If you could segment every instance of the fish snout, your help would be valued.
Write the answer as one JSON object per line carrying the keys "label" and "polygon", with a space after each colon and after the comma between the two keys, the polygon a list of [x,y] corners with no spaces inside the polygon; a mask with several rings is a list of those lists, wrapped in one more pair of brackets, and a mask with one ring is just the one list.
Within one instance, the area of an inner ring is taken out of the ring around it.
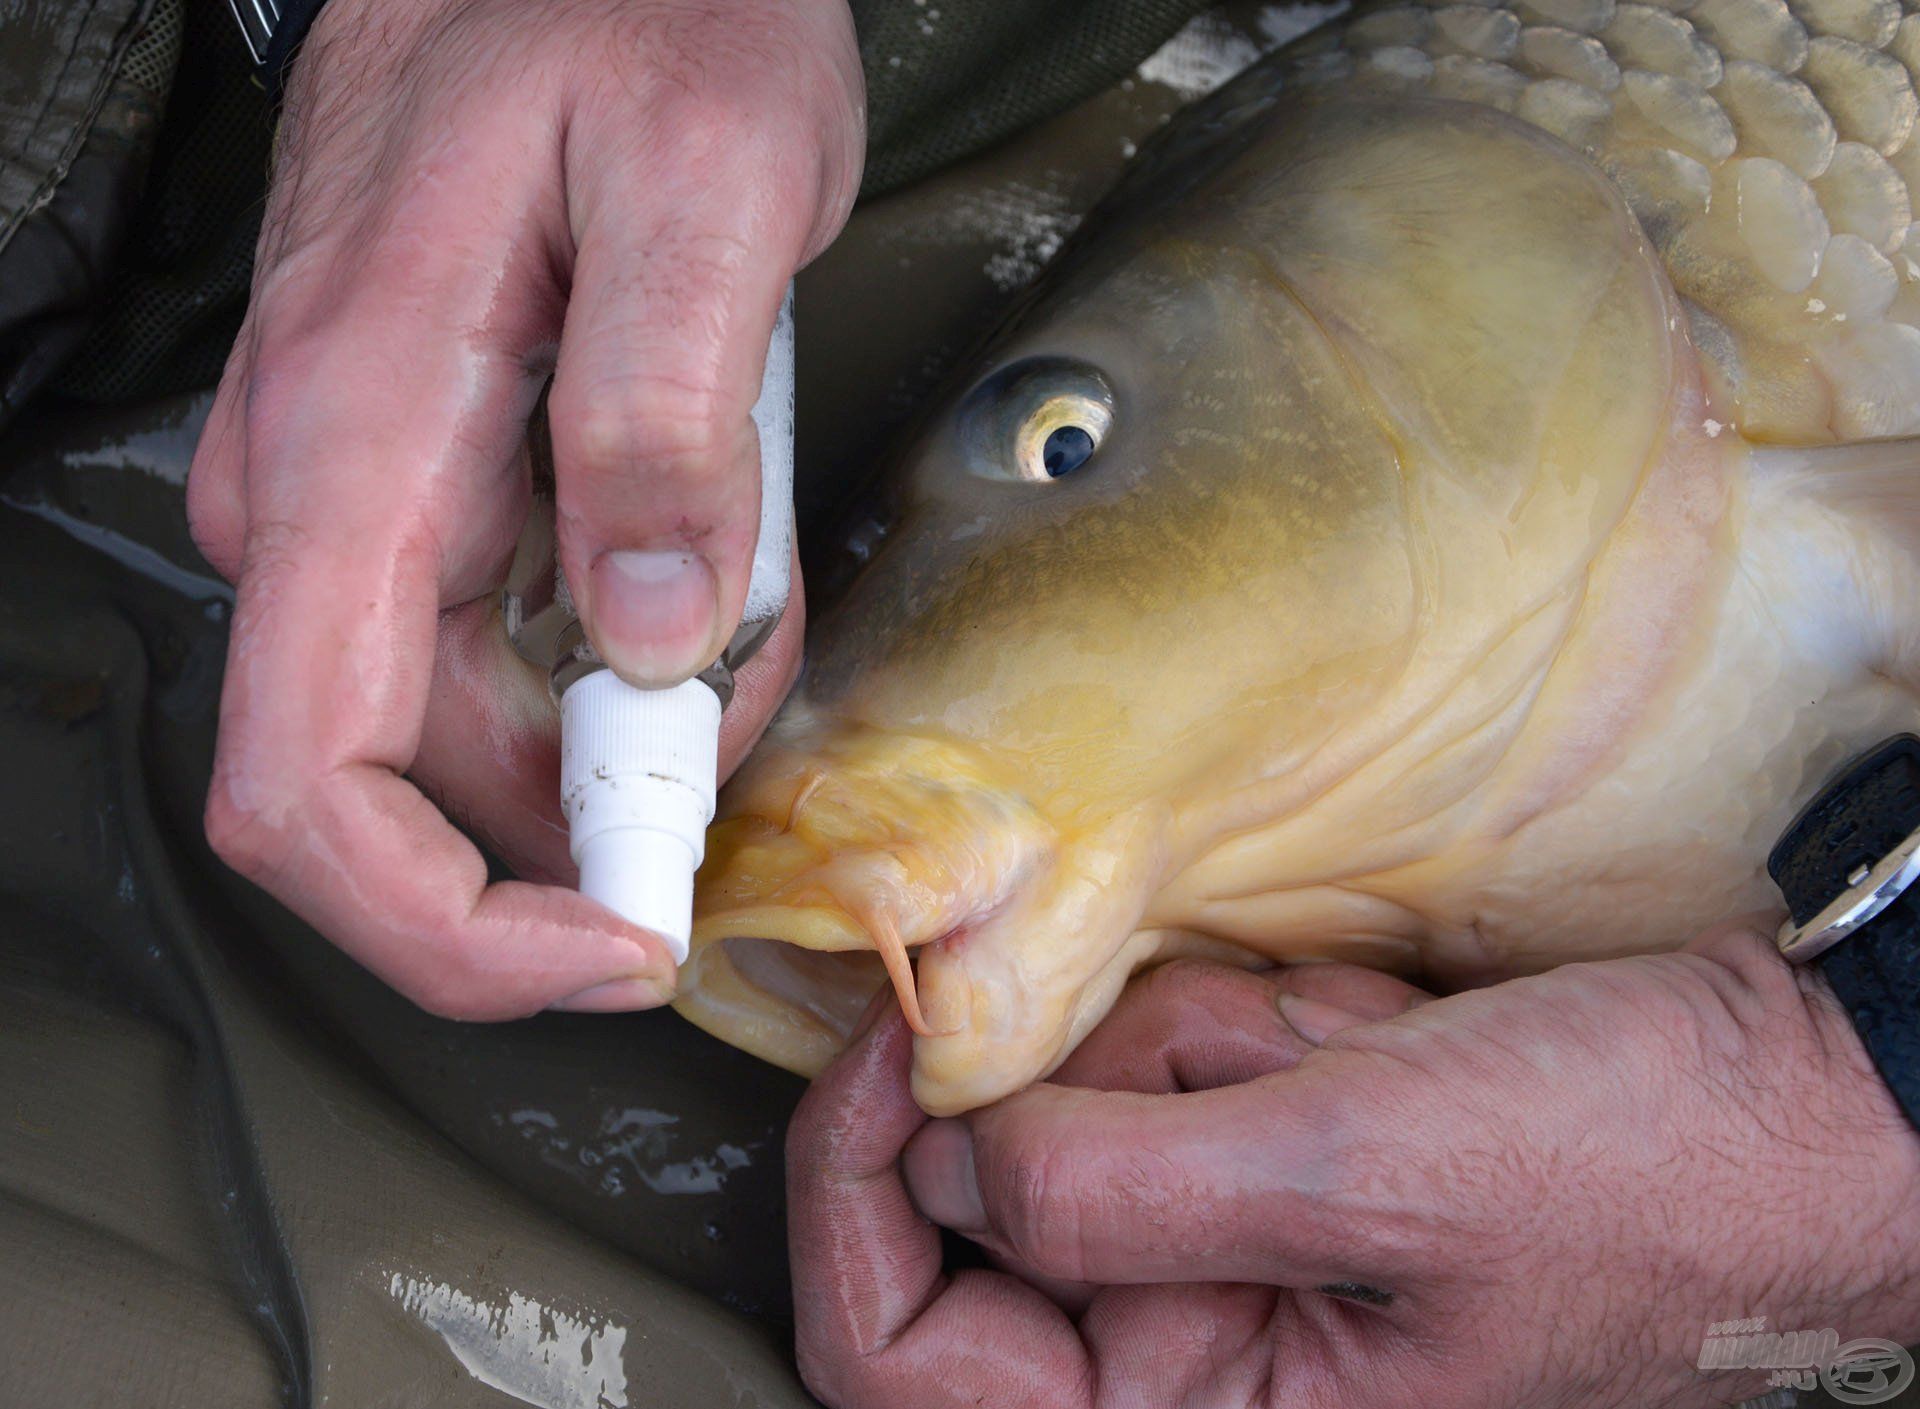
{"label": "fish snout", "polygon": [[682,972],[678,1009],[698,1025],[777,1064],[810,1076],[838,1052],[873,993],[890,981],[915,1031],[931,1036],[939,1024],[923,1013],[909,951],[951,937],[1003,907],[1048,860],[1056,846],[1055,831],[995,760],[968,746],[946,740],[860,728],[764,747],[725,791],[696,886],[692,952]]}

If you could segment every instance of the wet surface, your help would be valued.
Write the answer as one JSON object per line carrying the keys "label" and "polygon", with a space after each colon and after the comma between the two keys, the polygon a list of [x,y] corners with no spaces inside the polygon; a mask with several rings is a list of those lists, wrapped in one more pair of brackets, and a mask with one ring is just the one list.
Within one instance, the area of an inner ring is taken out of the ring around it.
{"label": "wet surface", "polygon": [[[494,1026],[452,1024],[419,1013],[209,856],[198,823],[211,755],[231,592],[193,551],[183,511],[184,480],[207,394],[124,410],[29,414],[0,441],[0,1063],[12,1074],[0,1142],[0,1399],[10,1403],[564,1405],[680,1404],[807,1403],[790,1366],[780,1149],[799,1081],[702,1035],[675,1015],[559,1016]],[[800,508],[803,533],[820,534],[952,362],[986,330],[1181,92],[1162,83],[1131,82],[1064,119],[937,179],[872,204],[800,285]]]}
{"label": "wet surface", "polygon": [[[99,1402],[146,1382],[156,1403],[253,1404],[273,1401],[366,1403],[406,1385],[413,1404],[469,1403],[474,1384],[510,1383],[538,1363],[560,1377],[527,1403],[627,1403],[573,1359],[556,1368],[538,1328],[570,1319],[600,1337],[603,1369],[705,1386],[689,1402],[732,1402],[735,1383],[776,1402],[800,1401],[781,1347],[785,1276],[779,1260],[778,1130],[797,1085],[688,1031],[670,1015],[461,1028],[416,1014],[206,857],[194,823],[217,690],[219,626],[201,603],[157,588],[37,518],[6,508],[0,523],[0,754],[9,760],[7,843],[0,855],[0,1048],[16,1078],[0,1147],[0,1204],[10,1231],[0,1294],[21,1403]],[[421,1330],[438,1330],[459,1364],[422,1353]],[[638,1330],[662,1319],[688,1333],[649,1341]],[[533,1110],[540,1139],[522,1133]]]}
{"label": "wet surface", "polygon": [[[397,997],[255,890],[214,863],[199,839],[197,824],[211,752],[230,590],[193,553],[180,505],[185,469],[207,400],[200,396],[137,418],[126,432],[90,414],[85,426],[48,420],[20,440],[0,500],[6,507],[7,574],[44,579],[67,566],[127,616],[152,666],[144,762],[155,784],[157,821],[183,852],[181,862],[218,891],[257,947],[248,964],[304,997],[311,1022],[345,1039],[399,1099],[510,1181],[529,1188],[608,1242],[743,1311],[780,1318],[786,1307],[786,1270],[778,1258],[741,1259],[731,1248],[781,1246],[780,1134],[800,1083],[708,1038],[667,1012],[611,1020],[556,1015],[509,1025],[470,1026],[434,1019]],[[108,677],[45,683],[26,702],[43,715],[74,725],[101,712],[117,682]],[[65,595],[45,613],[50,633],[61,633],[72,598]],[[42,786],[85,804],[55,769]],[[134,891],[141,881],[128,860],[113,883]],[[32,587],[8,583],[8,602],[29,600]],[[89,824],[76,815],[59,835],[82,835]]]}

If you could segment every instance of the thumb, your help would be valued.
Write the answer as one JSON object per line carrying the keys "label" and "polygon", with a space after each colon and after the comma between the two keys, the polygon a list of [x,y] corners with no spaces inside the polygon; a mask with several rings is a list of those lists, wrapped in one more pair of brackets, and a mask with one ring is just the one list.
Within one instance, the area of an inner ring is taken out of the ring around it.
{"label": "thumb", "polygon": [[760,525],[760,448],[751,416],[784,289],[799,261],[807,229],[800,219],[767,221],[752,201],[718,199],[729,183],[717,178],[700,190],[676,189],[671,179],[655,170],[639,191],[637,175],[604,172],[588,183],[568,310],[550,403],[561,563],[588,636],[613,669],[639,685],[668,685],[696,673],[717,658],[740,619]]}

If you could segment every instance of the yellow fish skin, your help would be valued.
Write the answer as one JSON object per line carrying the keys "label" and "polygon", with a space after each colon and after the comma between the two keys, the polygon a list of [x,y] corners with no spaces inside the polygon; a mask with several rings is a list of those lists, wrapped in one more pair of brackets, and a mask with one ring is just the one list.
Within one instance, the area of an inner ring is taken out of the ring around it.
{"label": "yellow fish skin", "polygon": [[1522,6],[1376,5],[1274,55],[1189,112],[1148,149],[891,475],[862,569],[813,625],[803,684],[720,803],[678,1009],[720,1036],[803,1073],[829,1061],[874,991],[891,980],[916,1024],[915,1095],[930,1112],[963,1112],[1044,1076],[1105,1013],[1130,973],[1179,954],[1250,963],[1339,957],[1464,985],[1586,958],[1671,948],[1723,915],[1774,905],[1763,855],[1796,808],[1847,753],[1919,724],[1915,540],[1920,384],[1920,246],[1909,196],[1920,22],[1889,3],[1704,0],[1680,6],[1536,0]]}

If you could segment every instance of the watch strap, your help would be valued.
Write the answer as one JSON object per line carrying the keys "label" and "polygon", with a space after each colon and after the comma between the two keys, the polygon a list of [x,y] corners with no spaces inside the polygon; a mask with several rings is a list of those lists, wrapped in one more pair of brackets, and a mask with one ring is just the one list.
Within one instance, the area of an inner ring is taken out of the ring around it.
{"label": "watch strap", "polygon": [[227,0],[250,53],[267,84],[277,96],[285,70],[323,5],[325,0]]}
{"label": "watch strap", "polygon": [[[1871,871],[1920,830],[1920,738],[1900,734],[1853,761],[1804,808],[1769,855],[1768,871],[1785,896],[1793,925],[1805,925],[1864,880]],[[1920,1127],[1920,887],[1903,889],[1872,917],[1813,960],[1852,1019],[1869,1054],[1910,1119]]]}

